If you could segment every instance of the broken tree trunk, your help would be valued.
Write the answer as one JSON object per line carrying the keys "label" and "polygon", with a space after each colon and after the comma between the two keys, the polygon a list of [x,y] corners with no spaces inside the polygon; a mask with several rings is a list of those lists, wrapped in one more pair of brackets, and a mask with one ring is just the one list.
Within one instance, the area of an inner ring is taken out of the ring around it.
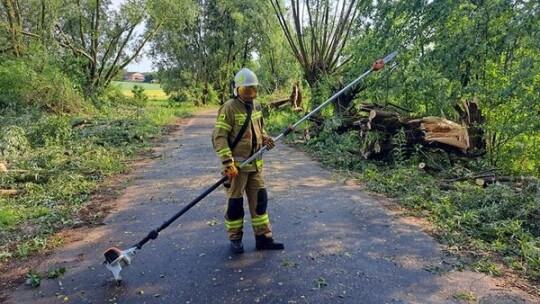
{"label": "broken tree trunk", "polygon": [[299,85],[297,81],[293,86],[293,89],[289,99],[293,110],[298,111],[298,110],[302,111],[303,110],[302,105],[302,94],[299,88]]}
{"label": "broken tree trunk", "polygon": [[439,117],[433,117],[413,118],[401,115],[399,112],[378,109],[376,104],[371,104],[360,107],[360,111],[369,112],[368,117],[363,117],[357,118],[353,125],[361,130],[360,135],[361,139],[364,143],[361,153],[365,158],[384,158],[396,147],[392,140],[402,129],[405,135],[405,141],[403,144],[407,147],[412,147],[418,144],[430,147],[436,147],[454,153],[457,151],[461,154],[465,154],[469,146],[469,137],[467,129],[456,123],[447,119]]}
{"label": "broken tree trunk", "polygon": [[298,83],[294,83],[291,94],[288,98],[284,98],[267,103],[269,104],[267,105],[271,108],[277,109],[275,108],[280,108],[288,104],[289,104],[294,111],[303,111],[302,104],[302,94],[299,88]]}
{"label": "broken tree trunk", "polygon": [[486,144],[483,127],[485,123],[485,119],[481,112],[479,108],[477,97],[473,97],[473,101],[463,100],[462,99],[461,104],[454,104],[454,109],[458,112],[461,122],[468,130],[470,150],[486,151]]}
{"label": "broken tree trunk", "polygon": [[425,142],[436,142],[448,145],[460,149],[464,154],[469,147],[469,136],[467,130],[458,124],[446,119],[438,117],[424,117],[424,118],[408,121],[411,123],[419,122],[421,130],[425,133],[424,138]]}

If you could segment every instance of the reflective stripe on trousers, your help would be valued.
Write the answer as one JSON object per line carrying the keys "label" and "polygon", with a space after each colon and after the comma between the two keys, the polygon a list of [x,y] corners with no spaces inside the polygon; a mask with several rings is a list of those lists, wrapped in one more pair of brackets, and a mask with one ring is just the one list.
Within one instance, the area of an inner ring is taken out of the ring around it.
{"label": "reflective stripe on trousers", "polygon": [[[263,175],[261,170],[253,172],[244,172],[240,170],[239,175],[232,180],[230,188],[226,188],[227,196],[228,201],[232,199],[238,199],[243,197],[244,193],[247,197],[249,211],[252,221],[252,225],[255,235],[265,235],[268,237],[272,237],[271,226],[268,213],[266,211],[266,192],[264,196],[259,195],[260,192],[265,190]],[[237,210],[225,210],[225,222],[229,239],[234,240],[240,239],[243,237],[243,211]],[[235,214],[242,217],[242,218],[229,218],[228,214]],[[261,214],[257,214],[257,209],[265,212]],[[260,208],[263,203],[265,208]],[[229,203],[226,207],[229,208]],[[235,206],[234,208],[240,208]]]}

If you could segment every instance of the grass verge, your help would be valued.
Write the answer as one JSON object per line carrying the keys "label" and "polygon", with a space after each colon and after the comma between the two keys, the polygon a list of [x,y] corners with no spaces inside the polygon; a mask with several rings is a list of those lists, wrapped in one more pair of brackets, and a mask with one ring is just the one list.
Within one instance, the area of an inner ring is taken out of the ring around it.
{"label": "grass verge", "polygon": [[160,137],[164,126],[170,123],[177,117],[185,117],[191,115],[196,108],[185,103],[178,107],[169,107],[165,101],[150,101],[144,109],[128,105],[104,109],[94,113],[81,115],[55,115],[29,111],[25,115],[2,116],[0,122],[0,189],[16,191],[17,194],[0,196],[0,262],[6,262],[12,258],[25,258],[37,252],[58,246],[63,241],[49,236],[61,229],[92,223],[92,219],[99,219],[102,215],[98,209],[95,214],[81,214],[89,202],[89,197],[99,188],[104,178],[131,170],[126,160],[151,149],[153,140]]}
{"label": "grass verge", "polygon": [[[448,250],[457,254],[469,253],[469,269],[498,276],[505,270],[510,270],[531,281],[536,287],[540,281],[540,181],[533,179],[514,186],[497,184],[481,187],[465,178],[474,171],[492,169],[483,160],[471,160],[452,164],[448,162],[437,163],[441,172],[431,173],[417,168],[420,162],[430,163],[434,161],[430,155],[419,149],[411,154],[407,154],[401,149],[396,149],[392,164],[366,160],[353,152],[362,149],[356,132],[338,134],[332,131],[332,119],[326,125],[331,127],[322,131],[317,136],[306,141],[296,132],[287,139],[290,143],[294,143],[327,165],[355,178],[363,184],[368,191],[380,193],[392,198],[415,215],[429,219],[433,226],[436,237],[440,242],[447,245]],[[280,110],[276,112],[271,112],[266,124],[274,135],[302,117],[298,114]]]}

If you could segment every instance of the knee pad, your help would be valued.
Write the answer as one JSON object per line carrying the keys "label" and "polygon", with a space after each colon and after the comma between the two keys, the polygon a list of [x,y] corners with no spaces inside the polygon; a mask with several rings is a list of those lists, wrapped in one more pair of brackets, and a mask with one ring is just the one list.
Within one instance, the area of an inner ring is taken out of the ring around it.
{"label": "knee pad", "polygon": [[244,217],[243,198],[231,198],[228,200],[227,213],[227,218],[230,220],[236,220],[240,219]]}
{"label": "knee pad", "polygon": [[267,193],[266,188],[262,188],[258,190],[257,195],[257,199],[256,212],[258,215],[262,215],[266,213],[268,197]]}

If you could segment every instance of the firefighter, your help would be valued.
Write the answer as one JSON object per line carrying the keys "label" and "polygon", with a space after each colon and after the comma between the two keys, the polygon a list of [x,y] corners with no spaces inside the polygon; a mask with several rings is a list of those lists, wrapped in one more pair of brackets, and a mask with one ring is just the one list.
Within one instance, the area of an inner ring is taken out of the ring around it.
{"label": "firefighter", "polygon": [[258,151],[265,145],[270,149],[275,145],[272,137],[268,136],[264,130],[263,118],[260,105],[254,100],[257,94],[259,84],[256,75],[249,69],[243,68],[236,75],[234,79],[235,84],[234,93],[235,98],[229,100],[219,109],[217,121],[214,128],[212,142],[222,164],[224,173],[230,178],[224,184],[227,194],[227,203],[225,215],[226,230],[230,241],[230,248],[233,253],[244,253],[243,243],[242,243],[244,220],[244,192],[247,198],[252,227],[255,235],[257,250],[279,250],[284,249],[284,245],[274,241],[269,217],[267,210],[268,197],[263,178],[263,160],[261,156],[245,166],[241,169],[237,168],[240,164]]}

